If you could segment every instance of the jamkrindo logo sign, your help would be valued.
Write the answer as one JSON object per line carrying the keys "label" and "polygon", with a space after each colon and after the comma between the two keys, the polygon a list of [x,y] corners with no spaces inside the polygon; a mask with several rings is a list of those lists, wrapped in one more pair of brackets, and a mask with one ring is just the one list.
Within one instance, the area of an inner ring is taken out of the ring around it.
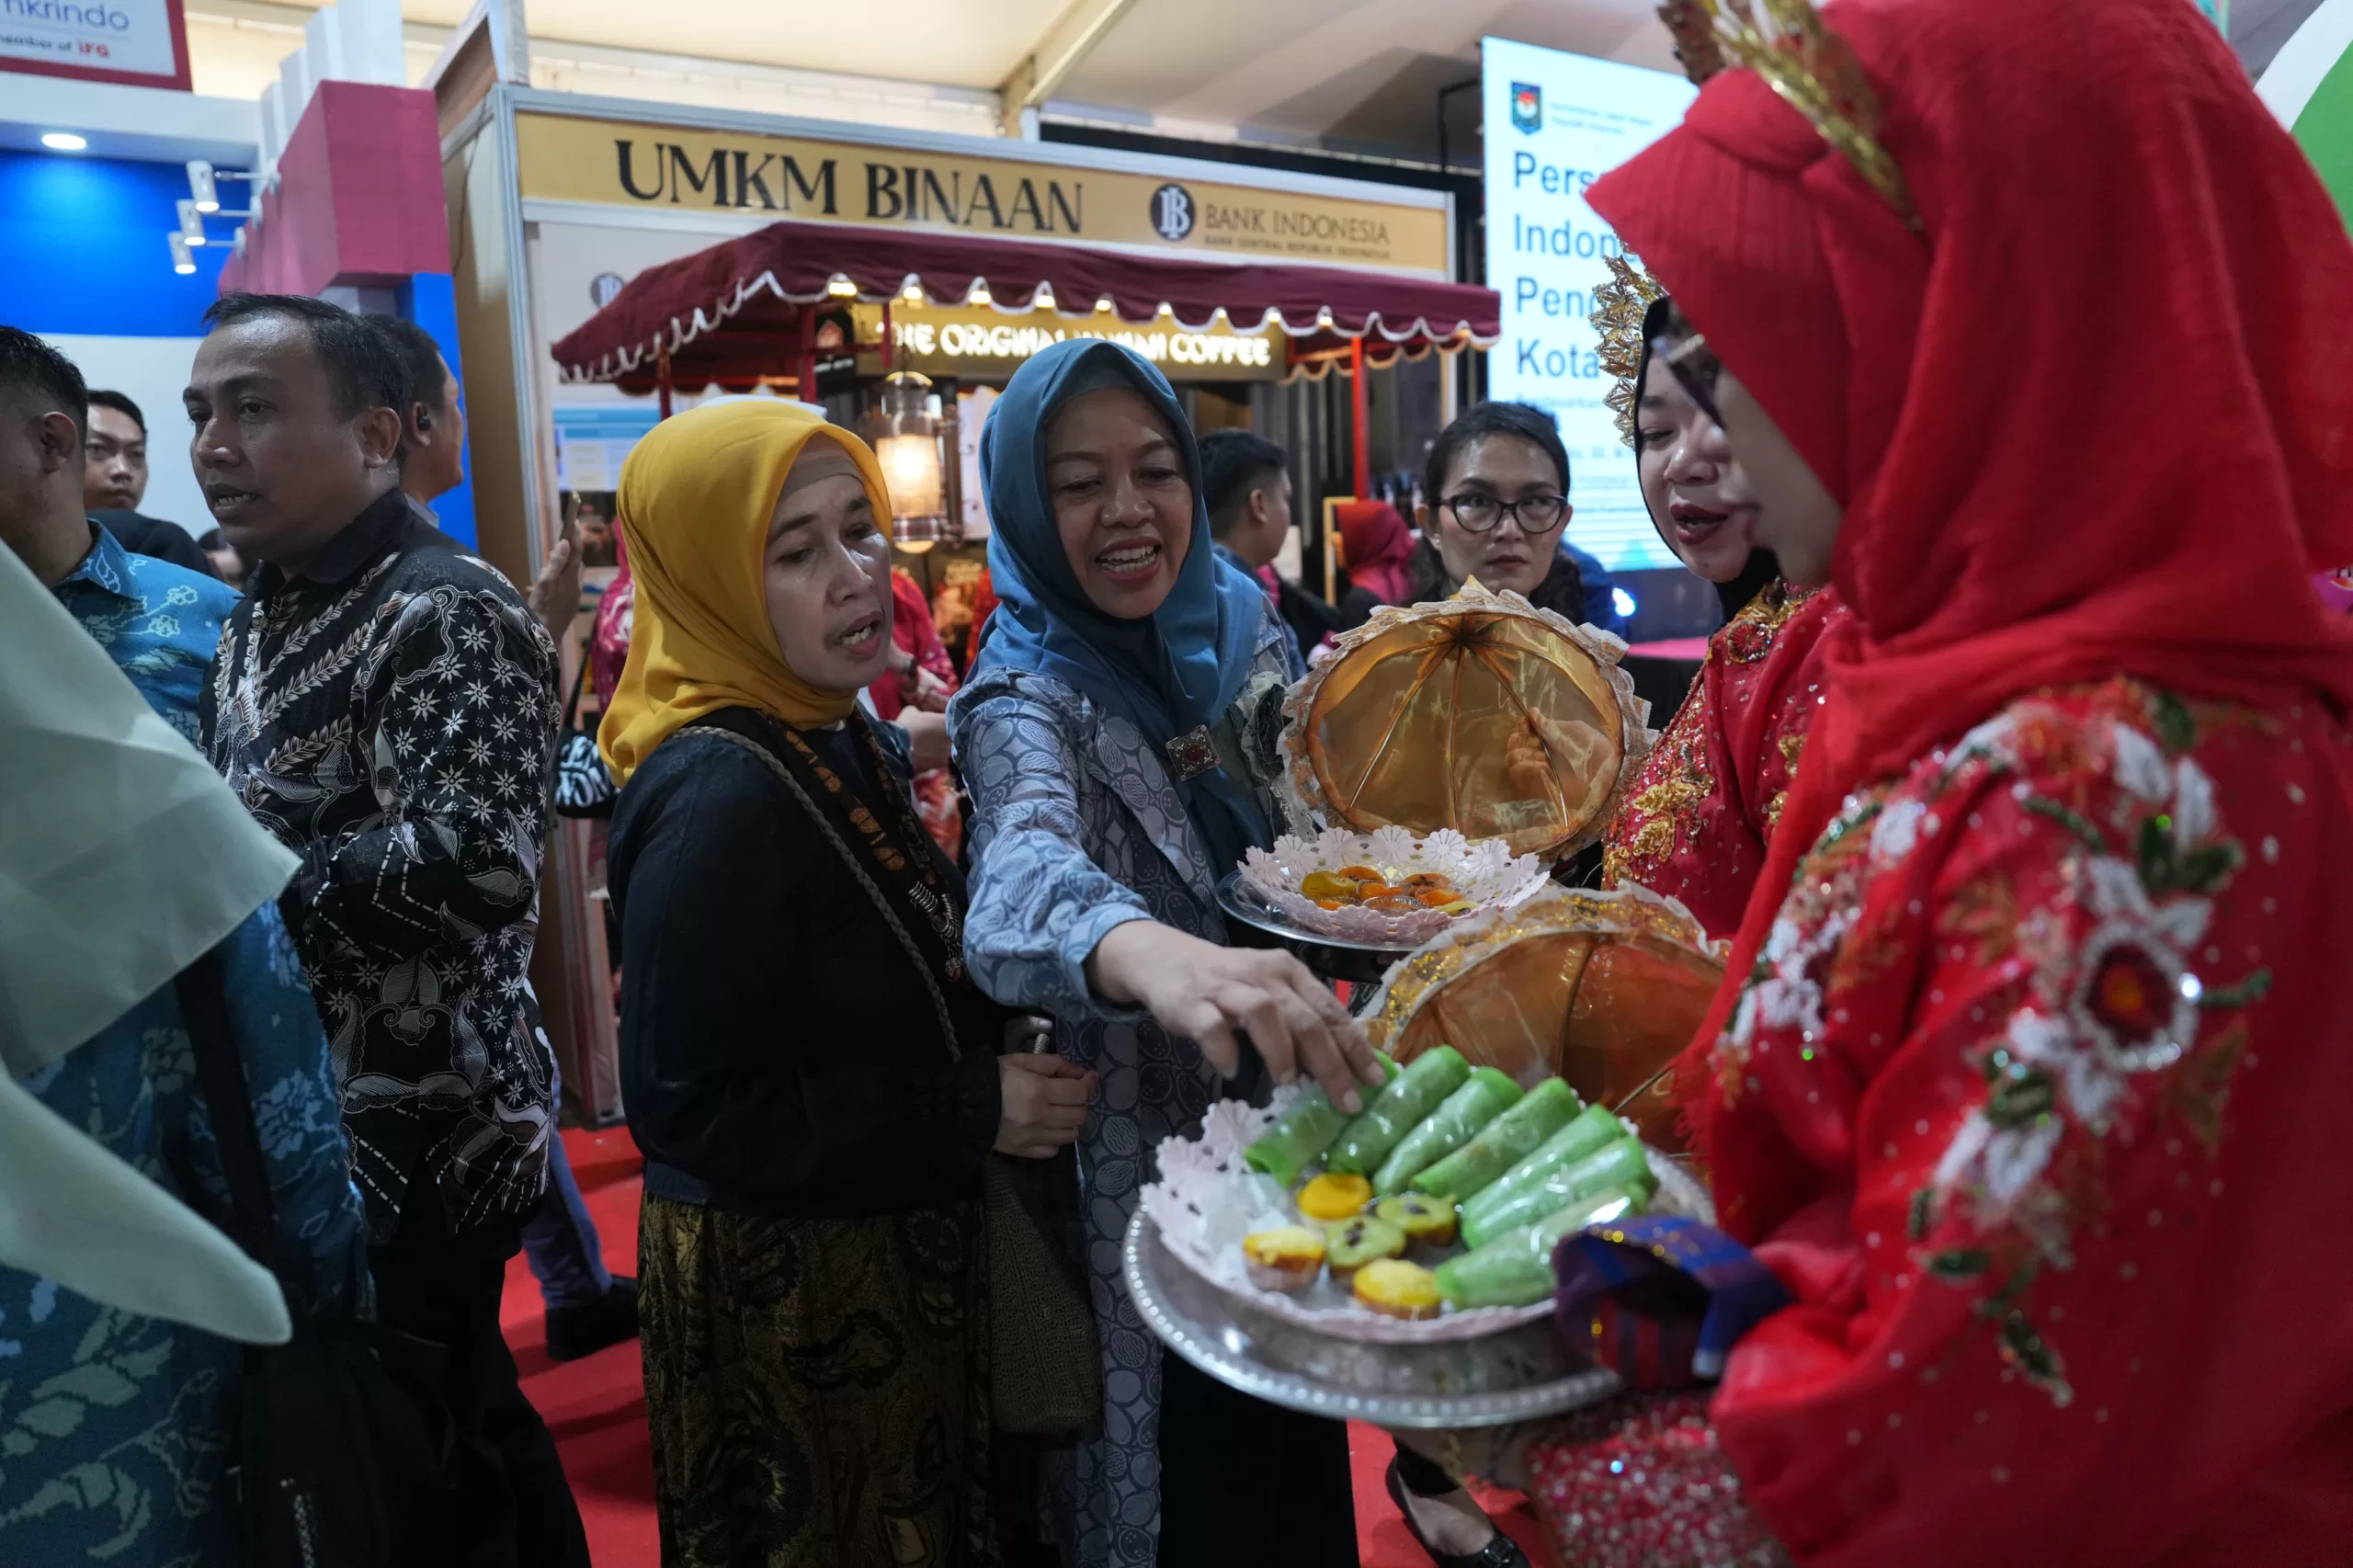
{"label": "jamkrindo logo sign", "polygon": [[183,90],[190,84],[182,0],[0,0],[0,70]]}
{"label": "jamkrindo logo sign", "polygon": [[524,199],[647,209],[722,210],[808,221],[934,228],[993,235],[1368,266],[1439,277],[1447,276],[1446,210],[1403,191],[1396,202],[1275,190],[1029,160],[922,152],[833,141],[723,133],[527,112],[517,116],[519,182]]}

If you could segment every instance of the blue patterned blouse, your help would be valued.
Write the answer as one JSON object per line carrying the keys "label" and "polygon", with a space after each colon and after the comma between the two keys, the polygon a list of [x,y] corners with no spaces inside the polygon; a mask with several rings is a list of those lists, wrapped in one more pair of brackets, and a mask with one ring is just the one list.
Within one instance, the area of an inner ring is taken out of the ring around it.
{"label": "blue patterned blouse", "polygon": [[223,623],[240,596],[227,585],[162,560],[130,553],[102,527],[93,524],[95,545],[74,572],[53,590],[75,619],[109,653],[158,713],[193,744],[198,743],[196,719],[199,696],[210,677]]}
{"label": "blue patterned blouse", "polygon": [[[102,1307],[51,1280],[0,1267],[0,1563],[142,1568],[231,1568],[237,1561],[233,1498],[224,1478],[244,1349],[195,1329]],[[221,945],[233,1032],[242,1049],[279,1225],[309,1268],[284,1282],[294,1320],[354,1310],[367,1293],[360,1201],[352,1183],[325,1041],[296,953],[273,905],[263,905]],[[166,986],[25,1084],[48,1108],[214,1221],[226,1224],[231,1205],[174,991]],[[184,733],[192,733],[196,700],[233,590],[159,560],[130,556],[101,529],[88,559],[55,590],[156,710]]]}
{"label": "blue patterned blouse", "polygon": [[[1084,963],[1106,934],[1124,922],[1148,918],[1214,942],[1226,937],[1213,889],[1229,867],[1214,867],[1159,757],[1135,727],[1055,679],[1024,672],[995,671],[961,691],[949,709],[955,751],[973,802],[966,958],[980,986],[998,1002],[1051,1013],[1060,1053],[1100,1074],[1100,1088],[1078,1143],[1085,1220],[1068,1244],[1086,1266],[1102,1353],[1107,1412],[1097,1433],[1043,1456],[1064,1559],[1074,1568],[1146,1568],[1157,1559],[1159,1348],[1120,1280],[1120,1244],[1161,1139],[1195,1129],[1221,1086],[1193,1041],[1170,1035],[1139,1010],[1109,1006],[1090,992]],[[1243,695],[1214,732],[1229,771],[1250,779],[1269,824],[1281,824],[1282,810],[1267,788],[1291,636],[1270,615]]]}

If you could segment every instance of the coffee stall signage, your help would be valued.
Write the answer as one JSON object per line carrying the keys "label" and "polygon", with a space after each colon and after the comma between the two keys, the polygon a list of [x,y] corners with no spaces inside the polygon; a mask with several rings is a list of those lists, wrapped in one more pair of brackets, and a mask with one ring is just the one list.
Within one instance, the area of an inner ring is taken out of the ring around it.
{"label": "coffee stall signage", "polygon": [[919,228],[1045,241],[1141,245],[1211,257],[1270,258],[1380,267],[1444,277],[1447,273],[1447,220],[1443,207],[1333,197],[1050,163],[909,150],[829,140],[726,133],[526,111],[516,117],[523,198],[643,209],[718,210],[798,220]]}
{"label": "coffee stall signage", "polygon": [[[1279,379],[1286,368],[1286,339],[1278,328],[1260,333],[1238,333],[1221,319],[1206,331],[1188,331],[1167,320],[1141,326],[1109,318],[1064,317],[1049,309],[1012,316],[987,307],[947,308],[901,305],[893,307],[892,328],[895,366],[932,375],[994,380],[1006,378],[1026,359],[1055,343],[1072,338],[1100,338],[1120,343],[1154,364],[1173,381],[1235,381]],[[858,306],[860,372],[880,372],[881,308]]]}

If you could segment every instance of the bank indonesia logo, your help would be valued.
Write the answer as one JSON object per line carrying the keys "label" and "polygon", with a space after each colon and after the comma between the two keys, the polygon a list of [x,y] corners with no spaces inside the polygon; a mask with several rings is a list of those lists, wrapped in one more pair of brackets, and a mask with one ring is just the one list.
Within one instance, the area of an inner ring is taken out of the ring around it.
{"label": "bank indonesia logo", "polygon": [[1531,133],[1539,131],[1542,126],[1542,108],[1540,86],[1532,84],[1514,83],[1511,87],[1510,113],[1513,125],[1522,132]]}
{"label": "bank indonesia logo", "polygon": [[1192,232],[1196,222],[1195,204],[1190,193],[1182,185],[1171,182],[1158,187],[1151,197],[1151,220],[1155,232],[1165,240],[1171,242],[1183,241]]}

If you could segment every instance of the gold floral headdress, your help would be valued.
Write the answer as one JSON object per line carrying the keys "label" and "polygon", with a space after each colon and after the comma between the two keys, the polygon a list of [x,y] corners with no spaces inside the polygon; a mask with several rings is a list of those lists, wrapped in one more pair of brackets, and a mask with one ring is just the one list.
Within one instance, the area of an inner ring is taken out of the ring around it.
{"label": "gold floral headdress", "polygon": [[1695,86],[1703,85],[1724,68],[1725,62],[1709,15],[1701,9],[1700,0],[1668,0],[1656,11],[1674,37],[1677,60]]}
{"label": "gold floral headdress", "polygon": [[1882,124],[1881,104],[1849,44],[1824,25],[1810,0],[1669,0],[1659,12],[1676,37],[1678,55],[1695,82],[1702,82],[1726,62],[1756,71],[1817,130],[1915,232],[1921,225],[1904,176],[1879,139]]}
{"label": "gold floral headdress", "polygon": [[1615,417],[1620,437],[1630,449],[1637,446],[1636,422],[1637,378],[1642,364],[1644,321],[1649,305],[1666,292],[1634,259],[1612,256],[1604,258],[1612,278],[1594,290],[1596,307],[1588,318],[1599,335],[1598,361],[1603,371],[1616,381],[1603,400]]}

